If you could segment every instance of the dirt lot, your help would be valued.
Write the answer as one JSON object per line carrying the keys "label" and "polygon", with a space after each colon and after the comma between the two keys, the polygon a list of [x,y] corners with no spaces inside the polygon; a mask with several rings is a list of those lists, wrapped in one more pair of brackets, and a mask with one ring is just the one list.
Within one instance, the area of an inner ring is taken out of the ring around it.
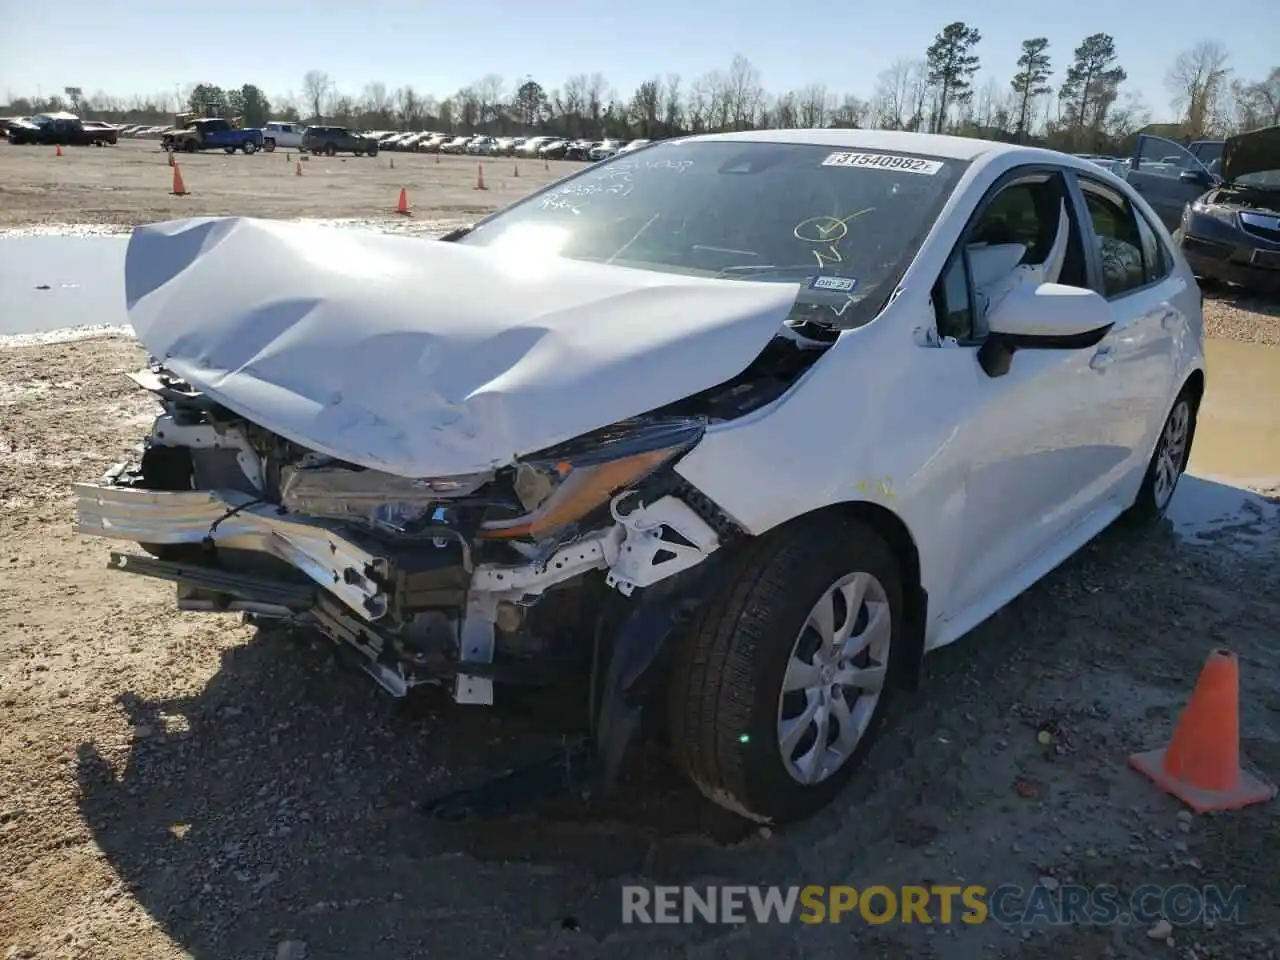
{"label": "dirt lot", "polygon": [[[1114,530],[960,643],[931,658],[923,691],[897,699],[889,728],[838,805],[805,824],[772,833],[749,828],[705,803],[655,756],[644,757],[619,799],[595,808],[568,801],[485,826],[441,824],[415,809],[426,792],[469,781],[556,743],[560,727],[528,699],[493,713],[451,706],[430,695],[391,703],[364,677],[335,669],[322,642],[249,630],[232,617],[175,614],[170,589],[106,571],[107,544],[72,533],[68,485],[130,454],[155,408],[123,375],[144,361],[129,339],[0,348],[0,714],[0,948],[10,958],[351,958],[424,956],[957,958],[1160,957],[1276,960],[1280,947],[1280,804],[1189,820],[1126,766],[1128,752],[1164,743],[1210,646],[1228,646],[1241,656],[1244,754],[1271,777],[1280,776],[1280,544],[1274,506],[1257,499],[1237,522],[1191,540],[1167,528],[1141,535]],[[302,179],[287,171],[283,155],[183,159],[193,198],[169,199],[164,161],[135,145],[53,159],[0,148],[0,228],[50,222],[127,224],[189,212],[368,218],[392,203],[403,178],[427,218],[463,217],[515,196],[550,174],[533,168],[482,195],[470,187],[468,162],[411,158],[309,162]],[[1245,886],[1243,922],[1173,927],[1169,940],[1148,937],[1148,926],[875,926],[626,927],[620,921],[621,884],[1036,884]],[[1217,302],[1214,331],[1241,340],[1268,341],[1278,321],[1253,303]],[[1188,477],[1179,498],[1230,497],[1219,485]]]}
{"label": "dirt lot", "polygon": [[579,163],[522,160],[486,159],[483,164],[486,190],[476,190],[478,164],[476,158],[389,153],[376,157],[307,157],[301,161],[302,177],[294,175],[300,154],[282,150],[248,156],[218,152],[177,156],[188,197],[172,196],[172,173],[157,141],[124,140],[115,148],[69,148],[57,159],[50,148],[0,145],[0,229],[57,223],[126,226],[187,216],[239,215],[296,218],[393,218],[400,188],[406,188],[413,214],[437,220],[464,220],[485,214],[581,167]]}

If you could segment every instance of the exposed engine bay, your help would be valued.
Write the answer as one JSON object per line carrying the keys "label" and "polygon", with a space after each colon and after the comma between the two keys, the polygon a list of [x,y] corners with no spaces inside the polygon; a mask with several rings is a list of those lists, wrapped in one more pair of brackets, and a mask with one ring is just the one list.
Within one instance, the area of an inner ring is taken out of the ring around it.
{"label": "exposed engine bay", "polygon": [[173,580],[181,610],[238,611],[317,629],[359,657],[359,662],[387,691],[400,697],[419,684],[444,684],[458,703],[493,703],[495,682],[549,684],[584,670],[597,657],[606,598],[633,605],[635,593],[695,567],[741,533],[735,523],[670,468],[713,423],[734,419],[775,400],[821,355],[830,339],[786,327],[742,374],[723,385],[484,473],[436,479],[407,479],[308,450],[230,411],[155,362],[131,378],[164,405],[137,463],[116,465],[100,483],[77,485],[81,532],[135,540],[154,558],[113,554],[112,563],[124,571]]}

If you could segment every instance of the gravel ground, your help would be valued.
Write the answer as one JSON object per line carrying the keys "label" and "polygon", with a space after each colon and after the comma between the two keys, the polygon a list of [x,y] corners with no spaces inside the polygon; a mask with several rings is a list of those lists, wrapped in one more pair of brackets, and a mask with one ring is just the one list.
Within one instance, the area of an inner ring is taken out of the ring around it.
{"label": "gravel ground", "polygon": [[[132,340],[109,338],[0,349],[0,667],[0,951],[13,958],[201,958],[479,956],[956,958],[1159,957],[1273,960],[1280,955],[1280,808],[1274,803],[1235,814],[1191,818],[1125,766],[1129,752],[1163,744],[1211,645],[1231,647],[1241,657],[1243,752],[1261,772],[1280,776],[1280,542],[1275,488],[1234,523],[1189,540],[1171,530],[1112,531],[961,642],[931,657],[923,690],[895,701],[889,726],[853,784],[831,809],[789,830],[757,831],[700,800],[656,753],[642,758],[618,799],[591,807],[568,800],[488,825],[440,824],[415,809],[427,792],[465,783],[557,743],[565,718],[535,696],[492,711],[456,707],[429,694],[395,703],[363,677],[334,667],[323,641],[251,630],[231,616],[176,614],[170,588],[106,571],[107,544],[72,533],[69,485],[128,455],[154,414],[153,402],[122,376],[145,359]],[[1243,922],[1173,926],[1167,939],[1152,939],[1147,925],[1005,928],[992,924],[785,927],[623,926],[621,884],[694,884],[1088,884],[1246,887]],[[432,176],[433,160],[317,161],[280,189],[308,195],[248,200],[212,172],[284,169],[276,157],[194,157],[182,212],[366,218],[400,175]],[[75,187],[52,159],[11,161],[16,152],[0,147],[0,227],[52,221],[125,224],[174,214],[173,200]],[[1276,311],[1219,297],[1208,306],[1211,331],[1232,338],[1275,343]],[[137,145],[68,154],[76,168],[115,164],[138,184],[167,176]],[[437,194],[453,208],[478,203],[461,160]],[[484,194],[484,205],[515,197],[541,174],[522,168],[520,184]],[[1188,477],[1179,498],[1230,495],[1210,482]],[[315,165],[330,163],[350,189],[326,189]],[[39,201],[38,173],[63,191]],[[424,204],[423,217],[464,214]],[[370,182],[346,176],[360,162]]]}

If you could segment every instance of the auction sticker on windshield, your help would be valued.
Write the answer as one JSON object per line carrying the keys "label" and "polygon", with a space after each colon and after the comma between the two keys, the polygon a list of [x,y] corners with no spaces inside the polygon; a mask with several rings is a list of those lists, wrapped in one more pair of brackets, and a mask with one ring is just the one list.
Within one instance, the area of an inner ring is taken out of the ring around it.
{"label": "auction sticker on windshield", "polygon": [[824,166],[853,167],[879,169],[895,172],[903,172],[926,175],[937,175],[945,165],[939,161],[896,155],[847,152],[831,153],[821,164]]}

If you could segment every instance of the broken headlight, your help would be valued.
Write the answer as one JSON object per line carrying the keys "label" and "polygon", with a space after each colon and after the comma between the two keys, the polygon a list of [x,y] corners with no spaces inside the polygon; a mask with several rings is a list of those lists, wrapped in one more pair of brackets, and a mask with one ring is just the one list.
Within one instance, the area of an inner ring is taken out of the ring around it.
{"label": "broken headlight", "polygon": [[696,445],[706,427],[702,419],[676,418],[656,421],[634,420],[624,421],[537,454],[517,464],[513,485],[517,496],[527,512],[517,517],[484,522],[479,535],[490,539],[542,539],[574,523],[609,501],[615,493],[633,486]]}

